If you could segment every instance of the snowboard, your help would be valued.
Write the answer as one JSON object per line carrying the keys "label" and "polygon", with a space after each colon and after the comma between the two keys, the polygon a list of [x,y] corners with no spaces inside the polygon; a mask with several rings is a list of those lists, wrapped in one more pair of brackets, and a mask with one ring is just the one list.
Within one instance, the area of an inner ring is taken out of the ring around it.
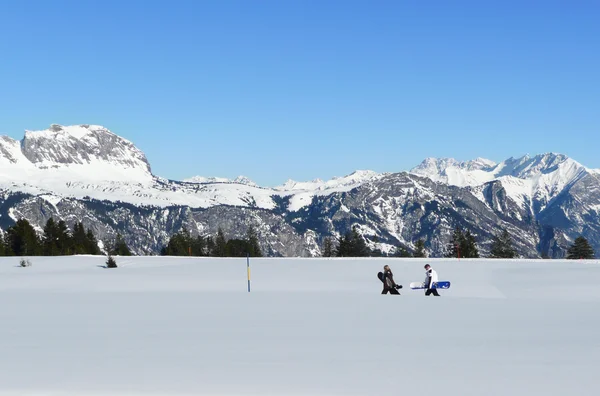
{"label": "snowboard", "polygon": [[[384,283],[385,282],[384,275],[382,272],[378,272],[377,276],[382,283]],[[395,288],[397,289],[395,290],[402,289],[403,286],[402,285],[398,285]]]}
{"label": "snowboard", "polygon": [[[437,281],[439,282],[435,282],[432,288],[435,289],[446,289],[450,288],[450,281]],[[422,282],[411,282],[410,284],[410,288],[414,290],[419,289],[425,289],[425,284]]]}

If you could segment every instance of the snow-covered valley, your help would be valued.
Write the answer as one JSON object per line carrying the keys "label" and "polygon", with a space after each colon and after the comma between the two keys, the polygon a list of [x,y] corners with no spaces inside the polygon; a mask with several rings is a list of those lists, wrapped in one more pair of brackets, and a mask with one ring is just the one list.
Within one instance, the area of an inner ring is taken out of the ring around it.
{"label": "snow-covered valley", "polygon": [[[600,364],[600,343],[596,335],[600,320],[600,261],[520,260],[376,259],[251,259],[252,291],[247,293],[246,259],[146,257],[117,257],[118,269],[103,269],[105,257],[72,256],[68,257],[31,257],[32,267],[20,268],[17,257],[0,258],[0,316],[4,325],[0,327],[0,395],[293,395],[363,395],[437,393],[451,396],[482,395],[558,395],[588,393],[599,385],[595,370]],[[442,280],[451,280],[452,288],[441,291],[442,298],[424,297],[423,291],[407,290],[408,282],[422,280],[424,262],[430,262]],[[397,282],[404,285],[401,296],[381,295],[381,283],[375,276],[384,264],[390,264]]]}

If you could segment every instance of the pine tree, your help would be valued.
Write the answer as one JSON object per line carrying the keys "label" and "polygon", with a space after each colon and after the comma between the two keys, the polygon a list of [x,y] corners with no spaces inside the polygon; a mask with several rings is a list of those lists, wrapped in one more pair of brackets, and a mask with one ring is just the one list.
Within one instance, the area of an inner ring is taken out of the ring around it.
{"label": "pine tree", "polygon": [[247,240],[237,239],[231,239],[226,242],[225,251],[224,257],[246,257],[246,256],[250,249],[250,246]]}
{"label": "pine tree", "polygon": [[424,240],[420,239],[416,242],[415,247],[414,257],[418,257],[422,258],[426,257],[425,246]]}
{"label": "pine tree", "polygon": [[184,227],[183,229],[176,233],[171,236],[167,245],[163,251],[164,255],[177,256],[189,256],[192,246],[192,239],[190,234],[188,230]]}
{"label": "pine tree", "polygon": [[7,248],[4,235],[1,229],[0,231],[0,256],[6,256],[8,255]]}
{"label": "pine tree", "polygon": [[42,249],[40,241],[34,229],[26,219],[19,219],[13,226],[8,229],[6,238],[8,247],[14,255],[23,256],[32,256],[42,254]]}
{"label": "pine tree", "polygon": [[587,240],[587,239],[582,236],[578,236],[575,240],[573,244],[568,248],[567,259],[593,259],[595,256],[593,249]]}
{"label": "pine tree", "polygon": [[464,243],[461,247],[461,251],[463,252],[463,258],[479,258],[479,254],[475,238],[468,229],[465,234]]}
{"label": "pine tree", "polygon": [[198,236],[196,237],[191,239],[190,243],[191,247],[191,252],[192,256],[203,256],[207,254],[205,252],[206,248],[205,238]]}
{"label": "pine tree", "polygon": [[224,234],[221,228],[219,228],[215,242],[214,256],[219,257],[226,257],[227,253],[227,248],[226,246],[227,242],[225,238]]}
{"label": "pine tree", "polygon": [[132,255],[128,247],[121,234],[119,233],[118,232],[112,248],[110,252],[110,255],[128,256]]}
{"label": "pine tree", "polygon": [[461,248],[464,243],[465,237],[461,229],[457,227],[453,232],[451,239],[447,247],[447,252],[446,257],[451,257],[458,258],[462,257]]}
{"label": "pine tree", "polygon": [[247,232],[246,241],[248,244],[248,254],[252,257],[262,257],[262,253],[260,247],[256,230],[252,225],[250,225]]}
{"label": "pine tree", "polygon": [[338,244],[336,251],[336,256],[339,257],[347,257],[351,255],[351,249],[352,251],[351,244],[352,236],[350,232],[347,232],[344,236],[340,236],[338,239]]}
{"label": "pine tree", "polygon": [[465,234],[458,226],[454,231],[450,242],[448,245],[446,257],[467,258],[479,258],[479,254],[475,238],[468,229]]}
{"label": "pine tree", "polygon": [[512,245],[511,237],[507,230],[504,228],[500,236],[495,236],[492,242],[490,254],[492,258],[513,258],[517,255]]}
{"label": "pine tree", "polygon": [[58,231],[58,227],[53,218],[52,217],[47,220],[45,227],[44,225],[42,238],[43,254],[47,256],[55,256],[60,254],[59,239]]}
{"label": "pine tree", "polygon": [[371,255],[371,252],[364,239],[358,231],[357,226],[353,226],[351,236],[351,257],[367,257]]}
{"label": "pine tree", "polygon": [[333,242],[331,237],[325,237],[323,241],[322,252],[322,257],[331,257],[335,256],[335,252]]}
{"label": "pine tree", "polygon": [[1,242],[0,243],[0,249],[2,249],[4,257],[5,256],[13,256],[14,254],[12,250],[10,245],[9,236],[8,232],[5,232],[0,238]]}
{"label": "pine tree", "polygon": [[80,222],[76,222],[74,225],[72,235],[72,245],[74,254],[88,254],[87,247],[87,236],[83,224]]}
{"label": "pine tree", "polygon": [[360,234],[358,230],[357,226],[353,226],[352,231],[347,232],[344,236],[338,239],[338,245],[336,253],[336,256],[341,257],[367,257],[371,255],[371,251],[367,245],[364,239]]}
{"label": "pine tree", "polygon": [[216,247],[214,239],[210,236],[207,236],[205,240],[205,255],[208,256],[212,256],[212,257],[216,256]]}
{"label": "pine tree", "polygon": [[166,246],[161,249],[161,255],[180,256],[204,256],[208,255],[207,248],[208,242],[208,238],[206,239],[200,236],[192,237],[189,231],[185,227],[177,233],[171,236]]}
{"label": "pine tree", "polygon": [[411,253],[404,247],[400,245],[397,245],[395,249],[394,257],[412,257]]}
{"label": "pine tree", "polygon": [[91,229],[88,229],[86,233],[85,248],[85,252],[88,254],[97,255],[101,254],[100,248],[99,248],[97,239],[96,238]]}
{"label": "pine tree", "polygon": [[73,254],[72,239],[68,227],[64,221],[60,220],[57,224],[56,229],[57,227],[57,245],[60,255],[66,255]]}
{"label": "pine tree", "polygon": [[106,262],[106,268],[117,268],[117,265],[116,260],[111,256],[113,255],[109,255]]}

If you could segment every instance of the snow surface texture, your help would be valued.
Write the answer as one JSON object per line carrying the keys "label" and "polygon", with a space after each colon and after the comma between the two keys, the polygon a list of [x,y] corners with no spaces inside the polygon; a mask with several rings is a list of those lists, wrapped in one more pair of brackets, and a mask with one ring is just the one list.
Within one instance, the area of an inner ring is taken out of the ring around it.
{"label": "snow surface texture", "polygon": [[[599,386],[600,345],[596,332],[600,323],[600,261],[525,261],[386,259],[251,259],[252,293],[247,293],[245,259],[176,258],[161,257],[117,257],[118,269],[104,269],[104,257],[29,257],[33,267],[18,268],[19,258],[0,258],[0,316],[4,325],[0,326],[0,395],[336,395],[437,394],[449,396],[486,395],[561,395],[588,394]],[[452,280],[452,288],[441,291],[442,297],[425,297],[422,291],[406,290],[409,282],[422,280],[424,262],[430,262],[443,280]],[[381,283],[375,275],[385,263],[391,266],[397,282],[405,285],[401,296],[380,295]]]}

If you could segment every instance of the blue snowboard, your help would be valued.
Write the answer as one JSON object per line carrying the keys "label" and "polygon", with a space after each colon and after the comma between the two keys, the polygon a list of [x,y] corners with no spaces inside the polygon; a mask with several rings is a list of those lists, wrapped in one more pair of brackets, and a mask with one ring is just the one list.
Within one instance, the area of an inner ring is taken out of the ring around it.
{"label": "blue snowboard", "polygon": [[[449,289],[451,284],[450,281],[439,281],[435,283],[434,282],[433,288],[436,289]],[[423,282],[413,282],[410,284],[410,288],[414,290],[419,289],[425,289],[425,286]]]}

